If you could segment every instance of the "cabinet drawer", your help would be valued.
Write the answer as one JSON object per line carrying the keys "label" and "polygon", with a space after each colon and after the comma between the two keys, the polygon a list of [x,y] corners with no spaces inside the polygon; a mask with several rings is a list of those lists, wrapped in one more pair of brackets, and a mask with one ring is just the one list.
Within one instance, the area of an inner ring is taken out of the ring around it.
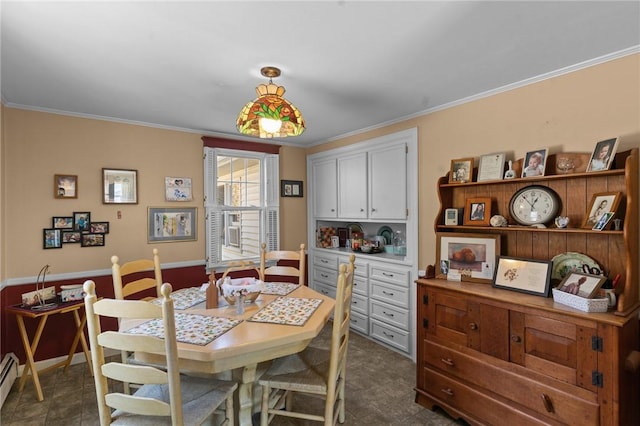
{"label": "cabinet drawer", "polygon": [[335,299],[336,293],[336,288],[331,286],[328,286],[324,284],[320,284],[316,283],[314,285],[314,289],[318,292],[328,297]]}
{"label": "cabinet drawer", "polygon": [[410,319],[408,310],[395,307],[375,301],[371,301],[371,317],[404,330],[409,330],[409,325]]}
{"label": "cabinet drawer", "polygon": [[422,377],[426,392],[439,404],[451,407],[462,412],[471,419],[476,420],[472,423],[492,425],[516,425],[520,426],[531,425],[547,425],[548,422],[540,420],[518,410],[514,407],[492,398],[484,393],[481,389],[477,390],[458,381],[440,374],[426,367],[422,372]]}
{"label": "cabinet drawer", "polygon": [[337,271],[319,267],[313,267],[313,276],[314,282],[329,285],[334,287],[336,286],[337,276],[338,275]]}
{"label": "cabinet drawer", "polygon": [[368,335],[369,325],[369,320],[367,316],[356,312],[352,310],[350,321],[350,328],[351,328],[365,335]]}
{"label": "cabinet drawer", "polygon": [[353,291],[354,294],[359,294],[364,296],[368,296],[369,295],[368,284],[368,280],[365,278],[357,276],[354,276]]}
{"label": "cabinet drawer", "polygon": [[551,419],[571,425],[579,417],[581,425],[598,424],[599,420],[599,412],[596,394],[584,390],[567,384],[563,387],[559,383],[552,387],[537,381],[533,378],[526,377],[503,369],[496,365],[490,364],[457,351],[426,340],[424,349],[426,366],[430,365],[449,374],[479,387],[491,384],[491,388],[487,390],[532,410]]}
{"label": "cabinet drawer", "polygon": [[365,315],[369,314],[368,313],[368,298],[360,295],[353,294],[352,296],[351,307],[352,311],[359,312]]}
{"label": "cabinet drawer", "polygon": [[313,257],[313,266],[319,266],[333,270],[337,270],[338,266],[338,256],[326,253],[314,252]]}
{"label": "cabinet drawer", "polygon": [[[356,256],[354,265],[355,267],[355,276],[358,277],[358,276],[363,277],[368,277],[369,273],[369,262],[361,256]],[[348,264],[349,262],[349,256],[344,256],[344,255],[339,258],[339,263],[343,263]]]}
{"label": "cabinet drawer", "polygon": [[385,283],[389,283],[404,287],[409,287],[409,271],[400,269],[395,269],[391,267],[386,266],[370,265],[371,272],[370,277],[377,280],[381,281]]}
{"label": "cabinet drawer", "polygon": [[409,307],[409,289],[389,285],[385,285],[374,281],[371,284],[371,298],[375,299],[408,309]]}
{"label": "cabinet drawer", "polygon": [[409,352],[409,333],[405,331],[381,323],[371,318],[371,336],[391,346],[406,352]]}

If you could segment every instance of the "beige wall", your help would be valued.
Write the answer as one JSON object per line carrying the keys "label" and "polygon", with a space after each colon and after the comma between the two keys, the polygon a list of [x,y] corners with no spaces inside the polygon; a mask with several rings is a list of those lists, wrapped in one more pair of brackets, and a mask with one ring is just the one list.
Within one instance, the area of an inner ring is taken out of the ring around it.
{"label": "beige wall", "polygon": [[[3,190],[0,212],[0,268],[0,280],[35,275],[45,263],[51,264],[53,274],[109,268],[109,257],[116,253],[124,259],[148,256],[154,246],[160,248],[162,263],[204,259],[205,246],[202,201],[202,145],[200,135],[125,124],[5,108],[0,119],[2,125],[0,186]],[[570,151],[591,152],[596,141],[616,135],[622,136],[621,150],[640,146],[640,55],[636,54],[493,96],[306,150],[288,145],[281,149],[281,179],[306,181],[306,155],[334,147],[346,145],[412,127],[418,127],[419,143],[419,268],[435,259],[435,239],[433,223],[437,210],[436,180],[447,172],[452,158],[473,157],[496,151],[505,151],[513,158],[522,158],[527,151],[548,146],[551,152]],[[62,249],[42,250],[42,229],[50,226],[52,216],[68,216],[74,211],[91,211],[93,220],[110,221],[111,229],[105,247],[82,248],[78,245],[64,245]],[[193,242],[146,244],[147,206],[199,206],[198,240]],[[102,205],[101,200],[101,167],[138,169],[139,175],[139,205]],[[281,246],[289,250],[306,241],[306,197],[309,190],[305,181],[303,198],[281,198]],[[164,201],[164,176],[185,176],[193,179],[195,201],[191,203],[168,203]],[[75,174],[79,176],[79,198],[70,200],[53,199],[53,174]],[[122,211],[123,219],[117,219],[117,210]]]}
{"label": "beige wall", "polygon": [[595,66],[423,116],[408,121],[311,148],[309,153],[358,142],[411,127],[418,127],[419,183],[419,265],[421,269],[435,261],[435,236],[433,225],[438,209],[436,181],[448,172],[452,158],[475,157],[477,163],[479,156],[487,153],[503,151],[512,159],[523,158],[526,152],[546,146],[552,152],[591,152],[596,142],[614,136],[622,136],[619,151],[640,146],[640,55],[636,54]]}

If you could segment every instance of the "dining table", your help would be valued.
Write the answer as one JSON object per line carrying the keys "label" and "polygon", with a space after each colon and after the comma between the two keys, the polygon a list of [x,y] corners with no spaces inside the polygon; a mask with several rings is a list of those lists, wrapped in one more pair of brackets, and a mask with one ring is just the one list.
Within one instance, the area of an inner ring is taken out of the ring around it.
{"label": "dining table", "polygon": [[[179,290],[173,293],[178,339],[178,353],[180,369],[182,373],[216,375],[231,371],[231,378],[239,384],[235,399],[235,423],[241,425],[251,425],[254,408],[254,385],[266,368],[258,367],[263,363],[302,351],[322,330],[333,312],[335,300],[308,287],[290,284],[279,294],[269,294],[262,292],[252,303],[244,303],[242,312],[221,297],[218,308],[206,309],[205,300],[191,306],[187,303],[180,304]],[[150,353],[134,353],[136,360],[145,363],[164,364],[164,356]],[[146,332],[144,323],[121,323],[121,330],[135,331],[136,327]],[[270,288],[283,288],[275,283],[268,283]]]}

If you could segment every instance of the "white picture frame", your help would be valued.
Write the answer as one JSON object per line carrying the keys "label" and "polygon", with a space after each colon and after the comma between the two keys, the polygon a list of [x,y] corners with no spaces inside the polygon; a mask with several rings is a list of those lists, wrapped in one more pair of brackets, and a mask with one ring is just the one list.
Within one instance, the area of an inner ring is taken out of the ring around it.
{"label": "white picture frame", "polygon": [[192,179],[187,177],[165,177],[165,197],[166,201],[185,202],[193,200],[192,185]]}
{"label": "white picture frame", "polygon": [[522,167],[521,178],[527,178],[543,176],[545,175],[546,165],[548,154],[548,148],[541,148],[531,151],[527,152],[525,157],[523,161]]}

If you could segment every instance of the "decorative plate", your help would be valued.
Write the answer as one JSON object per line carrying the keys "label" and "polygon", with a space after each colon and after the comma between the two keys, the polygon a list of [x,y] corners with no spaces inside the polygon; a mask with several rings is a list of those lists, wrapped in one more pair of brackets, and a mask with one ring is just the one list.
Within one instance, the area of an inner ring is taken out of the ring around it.
{"label": "decorative plate", "polygon": [[349,223],[345,226],[349,229],[350,229],[351,233],[356,232],[360,233],[360,234],[364,235],[364,232],[362,226],[358,223]]}
{"label": "decorative plate", "polygon": [[[566,252],[555,256],[552,260],[552,271],[551,278],[561,280],[570,272],[586,273],[594,275],[601,275],[602,268],[595,260],[586,255],[575,252]],[[583,268],[586,264],[587,268]]]}
{"label": "decorative plate", "polygon": [[391,245],[393,242],[393,231],[390,227],[386,226],[381,226],[377,232],[377,235],[380,236],[384,237],[385,241],[385,245]]}

